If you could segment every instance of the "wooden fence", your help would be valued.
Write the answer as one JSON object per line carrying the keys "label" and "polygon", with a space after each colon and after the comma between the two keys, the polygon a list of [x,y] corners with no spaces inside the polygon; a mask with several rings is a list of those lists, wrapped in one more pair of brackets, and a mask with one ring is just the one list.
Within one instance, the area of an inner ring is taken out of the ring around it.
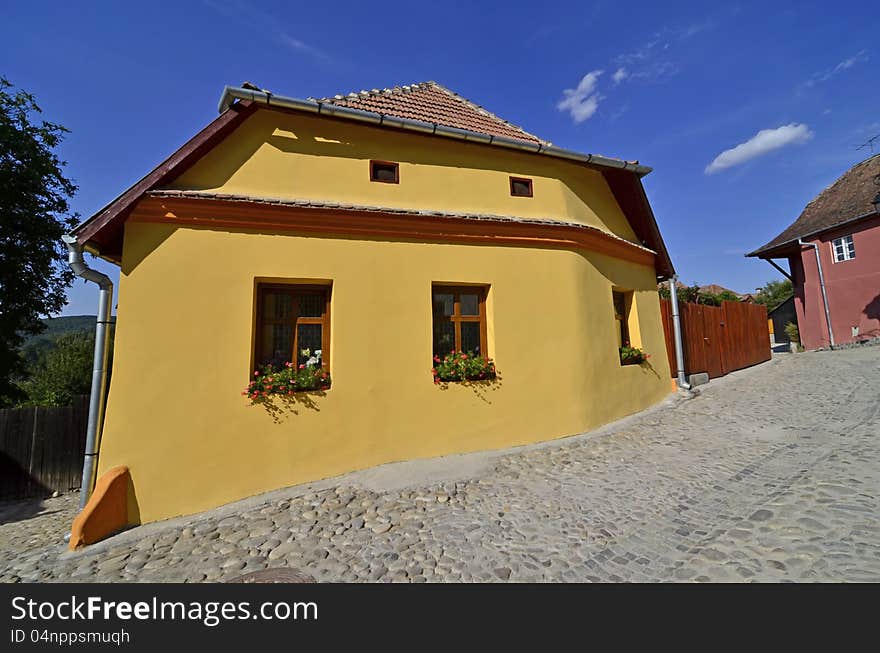
{"label": "wooden fence", "polygon": [[[679,302],[685,369],[685,374],[708,373],[710,378],[717,378],[730,372],[766,361],[771,358],[771,352],[766,309],[764,305],[726,301],[719,307]],[[673,377],[677,375],[673,331],[671,304],[669,300],[661,299],[661,312],[665,334],[667,352]]]}
{"label": "wooden fence", "polygon": [[0,499],[17,498],[50,494],[56,490],[63,492],[80,486],[88,415],[89,396],[77,396],[69,407],[32,407],[0,410]]}

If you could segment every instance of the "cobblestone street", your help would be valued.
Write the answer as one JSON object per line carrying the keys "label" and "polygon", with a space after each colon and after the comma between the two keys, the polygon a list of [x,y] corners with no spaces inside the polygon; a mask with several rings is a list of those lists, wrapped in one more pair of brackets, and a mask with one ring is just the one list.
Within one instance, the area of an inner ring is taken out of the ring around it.
{"label": "cobblestone street", "polygon": [[326,581],[880,581],[880,346],[838,351],[787,355],[700,387],[698,396],[661,407],[594,434],[495,455],[477,475],[394,490],[367,490],[354,474],[311,488],[292,488],[192,517],[136,528],[78,553],[66,553],[62,539],[76,510],[77,495],[0,506],[0,581],[226,581],[265,567],[289,567]]}

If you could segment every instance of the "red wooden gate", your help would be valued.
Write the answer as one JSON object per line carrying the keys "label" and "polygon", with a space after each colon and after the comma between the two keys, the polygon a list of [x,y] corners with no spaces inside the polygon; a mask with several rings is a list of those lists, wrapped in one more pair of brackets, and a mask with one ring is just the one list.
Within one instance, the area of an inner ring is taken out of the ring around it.
{"label": "red wooden gate", "polygon": [[[762,305],[726,301],[719,307],[687,303],[679,303],[685,369],[685,374],[708,373],[710,378],[717,378],[733,371],[769,360],[771,355],[766,308]],[[666,340],[667,353],[673,377],[677,369],[675,357],[670,300],[661,300],[661,312]]]}

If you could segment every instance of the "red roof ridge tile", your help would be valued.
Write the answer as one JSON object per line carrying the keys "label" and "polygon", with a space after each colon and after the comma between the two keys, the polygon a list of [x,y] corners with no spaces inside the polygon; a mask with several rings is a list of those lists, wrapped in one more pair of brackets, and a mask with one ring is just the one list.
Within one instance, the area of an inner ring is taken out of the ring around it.
{"label": "red roof ridge tile", "polygon": [[[494,131],[499,135],[551,145],[551,143],[500,117],[492,112],[433,80],[377,89],[363,90],[321,98],[307,98],[310,100],[347,106],[351,104],[360,104],[376,98],[380,101],[395,96],[403,96],[423,91],[435,90],[442,93],[454,101],[492,123],[496,123]],[[459,122],[454,120],[438,121],[437,116],[420,118],[428,122],[435,122],[448,126],[468,129],[472,131],[483,131],[477,125],[447,124]],[[366,109],[381,113],[386,112],[394,116],[392,107],[372,108]],[[417,110],[409,108],[404,112],[414,112]]]}

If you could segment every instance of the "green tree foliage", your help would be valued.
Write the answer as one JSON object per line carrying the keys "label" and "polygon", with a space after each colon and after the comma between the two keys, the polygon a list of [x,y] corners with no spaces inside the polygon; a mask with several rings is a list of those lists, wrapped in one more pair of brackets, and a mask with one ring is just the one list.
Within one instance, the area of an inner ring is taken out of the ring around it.
{"label": "green tree foliage", "polygon": [[19,350],[25,335],[38,333],[46,327],[40,318],[57,312],[65,305],[65,292],[74,277],[63,263],[62,235],[76,224],[76,216],[69,214],[68,198],[76,192],[76,186],[63,175],[64,163],[54,152],[67,130],[60,125],[33,119],[41,112],[33,96],[21,90],[15,91],[8,80],[0,77],[0,406],[7,405],[22,397],[17,381],[25,374],[25,362]]}
{"label": "green tree foliage", "polygon": [[[714,294],[701,291],[699,285],[695,284],[691,286],[680,286],[676,289],[679,302],[694,303],[713,306],[720,306],[722,301],[742,301],[737,295],[729,291],[724,291],[719,294]],[[670,299],[670,293],[668,285],[664,283],[658,287],[658,292],[660,297],[666,299]]]}
{"label": "green tree foliage", "polygon": [[771,311],[793,295],[793,290],[791,280],[786,279],[781,281],[776,280],[766,283],[758,292],[755,296],[755,302],[766,306],[768,311]]}
{"label": "green tree foliage", "polygon": [[93,368],[95,335],[83,332],[75,332],[58,337],[54,348],[41,352],[38,361],[29,371],[29,379],[20,385],[28,397],[27,404],[64,406],[69,404],[73,396],[89,393]]}

